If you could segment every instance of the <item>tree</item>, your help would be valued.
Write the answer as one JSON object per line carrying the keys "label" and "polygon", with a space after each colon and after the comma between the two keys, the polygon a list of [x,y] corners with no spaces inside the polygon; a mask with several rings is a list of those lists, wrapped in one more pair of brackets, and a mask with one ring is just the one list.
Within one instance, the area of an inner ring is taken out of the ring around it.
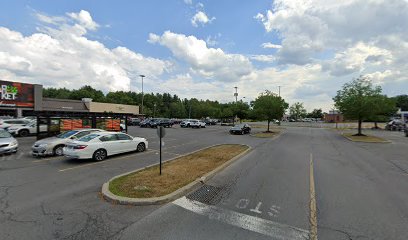
{"label": "tree", "polygon": [[307,114],[307,117],[312,118],[321,118],[319,119],[323,118],[323,116],[322,109],[314,109],[313,111]]}
{"label": "tree", "polygon": [[355,136],[364,136],[361,130],[362,122],[368,119],[377,115],[378,111],[376,110],[378,105],[376,101],[381,97],[381,92],[382,90],[380,86],[376,86],[374,87],[370,80],[367,77],[361,76],[348,83],[344,84],[342,89],[337,91],[337,95],[333,99],[337,108],[343,113],[346,118],[354,120],[358,120],[358,132]]}
{"label": "tree", "polygon": [[297,102],[290,106],[289,112],[292,118],[296,118],[294,119],[297,120],[302,117],[304,117],[306,114],[306,110],[303,105],[303,103]]}
{"label": "tree", "polygon": [[270,132],[270,122],[274,119],[282,119],[286,109],[287,109],[289,105],[284,101],[284,99],[268,90],[266,90],[266,91],[260,94],[258,98],[254,100],[253,107],[253,111],[257,114],[259,118],[263,120],[267,120],[268,124],[267,132]]}
{"label": "tree", "polygon": [[373,127],[378,130],[377,122],[386,120],[397,111],[395,99],[393,98],[389,98],[385,95],[379,95],[375,100],[376,104],[375,109],[375,114],[370,120],[374,121],[375,126]]}
{"label": "tree", "polygon": [[231,108],[234,116],[237,116],[240,120],[241,121],[248,116],[249,106],[248,104],[242,101],[237,101],[239,102],[233,103],[231,104]]}
{"label": "tree", "polygon": [[394,101],[395,99],[396,105],[399,109],[400,107],[402,111],[408,111],[408,95],[400,95],[393,97]]}

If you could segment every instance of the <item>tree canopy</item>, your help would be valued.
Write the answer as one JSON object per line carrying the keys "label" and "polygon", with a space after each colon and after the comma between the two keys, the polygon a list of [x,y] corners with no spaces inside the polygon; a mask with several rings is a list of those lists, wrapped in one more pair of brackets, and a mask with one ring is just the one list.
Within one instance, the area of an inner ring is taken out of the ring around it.
{"label": "tree canopy", "polygon": [[368,78],[362,76],[348,83],[344,84],[341,90],[337,91],[337,95],[333,98],[336,107],[343,113],[346,118],[353,120],[358,120],[358,131],[357,135],[362,135],[361,128],[362,122],[369,119],[374,117],[379,114],[379,110],[382,104],[378,103],[383,97],[382,93],[381,95],[382,90],[380,86],[374,86]]}
{"label": "tree canopy", "polygon": [[303,103],[297,102],[293,104],[292,104],[289,109],[289,113],[291,116],[291,118],[295,118],[293,119],[297,120],[306,116],[307,112],[303,105]]}
{"label": "tree canopy", "polygon": [[267,132],[271,131],[269,126],[271,121],[275,119],[280,120],[283,116],[285,112],[289,105],[285,102],[283,98],[272,92],[267,90],[265,92],[261,93],[257,99],[253,102],[253,109],[254,113],[258,116],[259,119],[263,120],[267,120],[268,124]]}

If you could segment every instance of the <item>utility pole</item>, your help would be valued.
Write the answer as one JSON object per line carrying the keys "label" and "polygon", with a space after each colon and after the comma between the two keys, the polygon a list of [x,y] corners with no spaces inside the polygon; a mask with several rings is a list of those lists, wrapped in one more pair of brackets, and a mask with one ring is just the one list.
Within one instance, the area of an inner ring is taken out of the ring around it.
{"label": "utility pole", "polygon": [[237,91],[238,87],[234,87],[235,89],[235,93],[234,94],[236,102],[237,104],[238,92]]}
{"label": "utility pole", "polygon": [[279,91],[278,89],[279,97],[281,96],[280,93],[281,86],[278,86]]}
{"label": "utility pole", "polygon": [[146,75],[138,75],[141,77],[142,85],[142,94],[141,109],[141,114],[143,114],[143,110],[145,109],[143,109],[144,95],[143,84],[143,80],[145,76]]}

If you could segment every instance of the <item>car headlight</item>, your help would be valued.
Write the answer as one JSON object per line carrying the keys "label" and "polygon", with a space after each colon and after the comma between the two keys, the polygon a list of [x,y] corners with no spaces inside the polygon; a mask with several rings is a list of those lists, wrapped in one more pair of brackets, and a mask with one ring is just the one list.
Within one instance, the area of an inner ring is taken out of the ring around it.
{"label": "car headlight", "polygon": [[47,147],[48,144],[44,143],[43,144],[39,144],[38,147],[45,147],[43,148]]}
{"label": "car headlight", "polygon": [[18,142],[16,141],[14,141],[10,143],[10,146],[13,146],[18,145]]}

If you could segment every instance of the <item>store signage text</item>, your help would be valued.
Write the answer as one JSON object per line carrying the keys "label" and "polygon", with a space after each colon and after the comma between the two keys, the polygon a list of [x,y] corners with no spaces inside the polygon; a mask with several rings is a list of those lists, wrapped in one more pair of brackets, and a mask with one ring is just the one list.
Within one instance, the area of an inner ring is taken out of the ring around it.
{"label": "store signage text", "polygon": [[17,87],[8,85],[1,85],[0,94],[1,92],[1,100],[16,100],[17,98],[18,91]]}

